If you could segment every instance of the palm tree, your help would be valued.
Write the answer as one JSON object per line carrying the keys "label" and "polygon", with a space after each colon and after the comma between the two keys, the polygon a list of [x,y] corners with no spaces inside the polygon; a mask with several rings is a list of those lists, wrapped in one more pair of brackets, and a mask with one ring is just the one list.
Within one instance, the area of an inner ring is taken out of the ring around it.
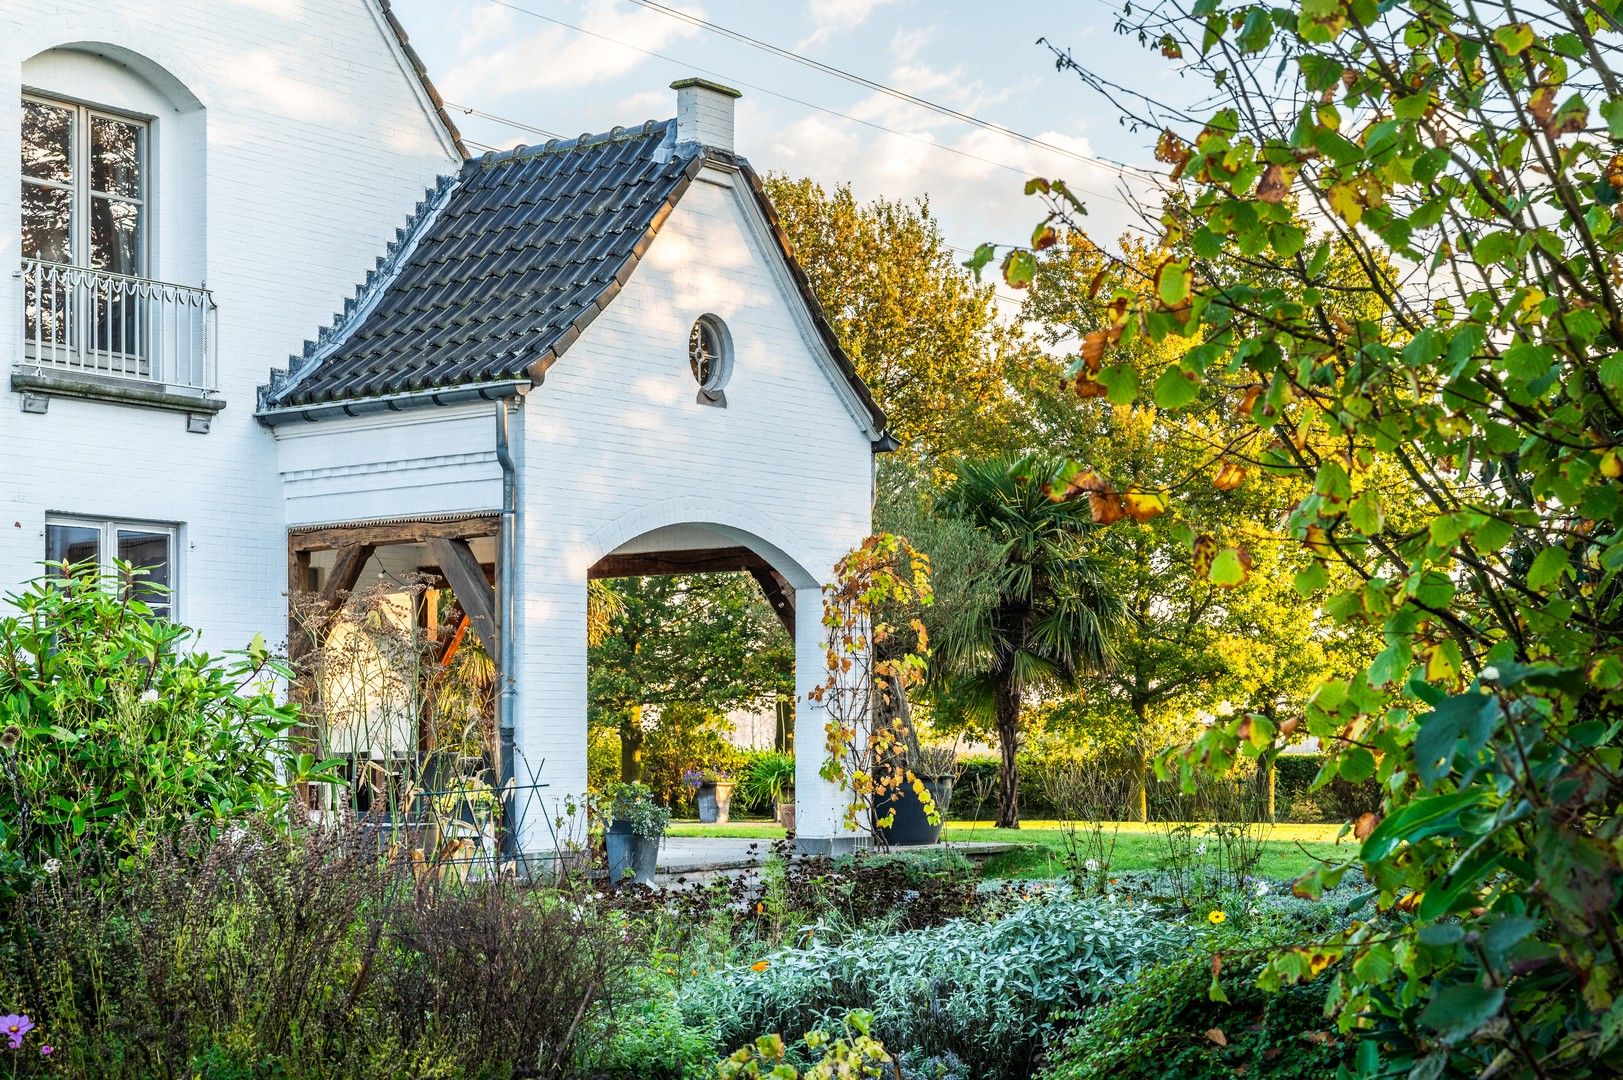
{"label": "palm tree", "polygon": [[1124,606],[1102,571],[1088,539],[1094,527],[1086,500],[1054,501],[1047,493],[1066,463],[1049,455],[1002,456],[962,463],[938,502],[939,511],[963,520],[998,546],[1000,556],[982,600],[938,632],[934,645],[944,695],[992,714],[1001,747],[998,827],[1019,828],[1016,762],[1022,701],[1026,691],[1046,685],[1071,685],[1084,673],[1108,669],[1112,656],[1112,634],[1123,618]]}

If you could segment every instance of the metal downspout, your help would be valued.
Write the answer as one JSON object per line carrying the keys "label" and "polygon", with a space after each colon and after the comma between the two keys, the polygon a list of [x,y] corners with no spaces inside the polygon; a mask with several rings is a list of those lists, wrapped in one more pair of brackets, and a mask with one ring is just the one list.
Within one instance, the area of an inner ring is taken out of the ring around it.
{"label": "metal downspout", "polygon": [[515,658],[517,541],[516,532],[518,501],[517,468],[511,452],[509,437],[510,400],[495,400],[496,437],[496,456],[502,472],[501,557],[498,579],[500,594],[498,600],[501,623],[499,673],[502,683],[498,701],[498,722],[500,743],[498,769],[499,789],[502,793],[504,825],[501,838],[502,858],[505,863],[516,863],[518,856],[515,774],[515,711],[516,695]]}

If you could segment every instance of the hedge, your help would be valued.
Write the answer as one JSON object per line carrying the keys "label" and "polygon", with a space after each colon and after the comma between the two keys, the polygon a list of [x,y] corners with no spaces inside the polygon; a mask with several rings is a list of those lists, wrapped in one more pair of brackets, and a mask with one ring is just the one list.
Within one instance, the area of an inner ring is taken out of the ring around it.
{"label": "hedge", "polygon": [[[1285,755],[1275,761],[1275,820],[1308,823],[1348,821],[1380,807],[1380,788],[1373,780],[1355,784],[1338,778],[1317,793],[1309,790],[1325,759],[1323,754]],[[962,758],[949,809],[950,819],[962,822],[995,820],[997,813],[997,780],[1000,761],[991,755]],[[1203,798],[1183,796],[1174,786],[1149,776],[1147,794],[1152,817],[1170,817],[1174,807],[1178,817],[1204,819],[1216,816]],[[1021,818],[1035,821],[1058,816],[1040,781],[1041,759],[1029,758],[1018,761]],[[1135,816],[1125,800],[1113,810],[1115,819],[1128,820]],[[1253,779],[1240,779],[1237,784],[1254,784]],[[1124,777],[1119,787],[1125,791],[1129,786]]]}

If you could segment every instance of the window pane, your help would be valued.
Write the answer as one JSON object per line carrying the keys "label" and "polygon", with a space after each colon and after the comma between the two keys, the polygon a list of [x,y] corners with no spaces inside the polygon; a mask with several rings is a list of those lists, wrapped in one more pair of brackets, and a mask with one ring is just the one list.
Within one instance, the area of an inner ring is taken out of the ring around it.
{"label": "window pane", "polygon": [[22,253],[25,258],[36,258],[58,263],[71,263],[71,240],[72,196],[70,191],[37,185],[25,181],[22,186]]}
{"label": "window pane", "polygon": [[91,266],[96,269],[108,270],[118,274],[135,275],[139,272],[141,207],[136,204],[94,195],[91,200],[90,244]]}
{"label": "window pane", "polygon": [[46,529],[46,560],[54,564],[65,563],[69,565],[98,561],[102,529],[95,527],[49,524]]}
{"label": "window pane", "polygon": [[96,191],[136,198],[142,196],[140,175],[143,127],[135,123],[104,117],[91,117],[91,188]]}
{"label": "window pane", "polygon": [[71,110],[45,103],[24,101],[22,117],[22,175],[66,184],[72,182],[72,139],[74,114]]}
{"label": "window pane", "polygon": [[117,532],[117,558],[147,572],[137,577],[134,593],[134,597],[161,613],[166,613],[170,603],[171,574],[170,535],[166,532],[155,532],[120,528]]}

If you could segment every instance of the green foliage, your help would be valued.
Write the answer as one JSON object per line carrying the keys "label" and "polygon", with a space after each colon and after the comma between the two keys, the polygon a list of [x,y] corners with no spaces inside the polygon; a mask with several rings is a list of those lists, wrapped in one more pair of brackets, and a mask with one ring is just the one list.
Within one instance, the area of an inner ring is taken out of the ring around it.
{"label": "green foliage", "polygon": [[[689,1024],[674,1001],[672,976],[644,968],[631,977],[617,1000],[608,1027],[603,1054],[597,1064],[601,1075],[639,1080],[714,1080],[719,1051],[714,1021],[702,1020]],[[680,962],[672,957],[668,963]]]}
{"label": "green foliage", "polygon": [[765,181],[781,224],[840,343],[888,416],[903,456],[940,460],[973,450],[996,449],[1015,418],[1004,388],[1005,367],[1023,351],[1016,332],[999,319],[994,290],[963,273],[924,200],[857,202],[847,185],[827,190],[812,181],[770,175]]}
{"label": "green foliage", "polygon": [[692,769],[713,776],[719,773],[731,776],[741,767],[742,755],[730,742],[731,722],[726,715],[694,705],[675,703],[660,708],[658,722],[646,734],[642,744],[642,779],[665,805],[675,808],[680,804],[692,805],[693,789],[684,782],[684,774]]}
{"label": "green foliage", "polygon": [[761,1036],[751,1044],[741,1048],[719,1065],[718,1074],[723,1080],[738,1078],[768,1078],[775,1080],[856,1080],[863,1078],[878,1080],[886,1075],[893,1061],[882,1044],[871,1035],[873,1016],[869,1013],[855,1009],[843,1018],[838,1035],[819,1029],[805,1033],[801,1040],[810,1054],[820,1055],[818,1061],[803,1071],[788,1062],[788,1051],[780,1036],[774,1035]]}
{"label": "green foliage", "polygon": [[743,803],[759,812],[771,812],[775,804],[792,800],[795,781],[795,758],[791,755],[775,751],[759,753],[747,759],[738,778],[735,794]]}
{"label": "green foliage", "polygon": [[297,831],[275,822],[245,820],[210,840],[195,831],[93,879],[71,862],[20,899],[0,938],[0,1000],[25,1005],[55,1046],[47,1074],[82,1080],[144,1080],[151,1077],[296,1080],[351,1076],[402,1080],[589,1076],[614,1028],[611,1005],[631,963],[621,925],[576,894],[490,881],[464,887],[422,871],[405,853],[380,856],[376,833],[357,823]]}
{"label": "green foliage", "polygon": [[604,816],[613,825],[627,825],[636,835],[648,838],[661,837],[668,826],[671,815],[669,809],[656,803],[651,790],[645,785],[637,783],[618,783],[608,787],[603,794]]}
{"label": "green foliage", "polygon": [[1297,986],[1278,994],[1263,993],[1255,984],[1259,961],[1242,961],[1234,968],[1223,968],[1223,1000],[1213,1000],[1210,993],[1214,967],[1210,957],[1197,955],[1178,959],[1144,973],[1123,992],[1081,1015],[1081,1023],[1067,1035],[1054,1063],[1042,1076],[1042,1080],[1093,1080],[1177,1077],[1181,1080],[1227,1080],[1237,1075],[1293,1080],[1319,1080],[1336,1075],[1338,1067],[1353,1065],[1351,1041],[1336,1034],[1323,1013],[1327,980]]}
{"label": "green foliage", "polygon": [[88,852],[114,862],[135,857],[193,825],[210,832],[251,814],[284,810],[294,782],[322,779],[324,774],[294,739],[295,713],[277,705],[271,693],[277,670],[259,642],[242,655],[221,659],[196,650],[193,631],[152,614],[130,586],[137,572],[121,564],[117,589],[97,577],[94,567],[80,566],[35,581],[6,600],[15,612],[0,619],[0,894],[10,894],[38,875],[44,863]]}
{"label": "green foliage", "polygon": [[688,706],[669,715],[680,730],[667,733],[667,744],[692,735],[695,718],[793,695],[793,644],[753,580],[747,574],[717,573],[616,579],[610,586],[613,602],[606,615],[604,632],[589,652],[589,718],[593,724],[616,726],[621,738],[622,781],[641,781],[647,732],[643,707],[660,706],[660,724],[665,722],[664,706]]}
{"label": "green foliage", "polygon": [[1305,822],[1353,822],[1364,814],[1379,811],[1382,797],[1382,787],[1373,777],[1357,782],[1344,779],[1338,774],[1325,785],[1316,784],[1330,758],[1321,754],[1294,754],[1275,757],[1274,764],[1276,779],[1276,802],[1281,820]]}
{"label": "green foliage", "polygon": [[[1383,648],[1368,664],[1315,686],[1302,727],[1324,741],[1334,761],[1318,781],[1375,779],[1386,799],[1355,831],[1380,914],[1318,944],[1280,953],[1263,973],[1268,987],[1304,980],[1334,965],[1328,991],[1343,1031],[1361,1033],[1360,1073],[1603,1076],[1623,1071],[1623,816],[1623,458],[1623,301],[1614,267],[1623,247],[1618,5],[1384,8],[1365,1],[1274,8],[1201,0],[1187,14],[1154,12],[1122,23],[1217,87],[1204,128],[1163,132],[1157,151],[1177,185],[1160,222],[1164,253],[1152,279],[1113,287],[1099,353],[1152,341],[1179,350],[1162,377],[1196,385],[1199,397],[1160,403],[1219,410],[1243,437],[1227,447],[1274,474],[1311,480],[1290,508],[1283,531],[1311,561],[1294,579],[1341,626],[1379,636]],[[1166,766],[1181,775],[1273,754],[1291,730],[1259,711],[1215,725]],[[1212,574],[1218,545],[1192,543],[1196,573]],[[1347,871],[1334,865],[1298,886],[1312,893]],[[1314,236],[1297,220],[1297,203],[1315,208]],[[1362,303],[1350,311],[1332,299],[1350,290]]]}
{"label": "green foliage", "polygon": [[837,941],[825,942],[813,931],[804,947],[779,950],[749,969],[729,971],[685,985],[680,995],[684,1016],[719,1018],[723,1045],[736,1046],[762,1032],[796,1034],[816,1029],[830,1017],[855,1006],[874,1012],[874,1032],[886,1045],[932,1056],[956,1055],[977,1077],[1025,1077],[1044,1040],[1056,1029],[1056,1013],[1091,1003],[1137,975],[1141,967],[1189,942],[1189,929],[1160,920],[1152,909],[1134,904],[1057,899],[1020,904],[1006,917],[990,923],[957,920],[938,927],[901,933],[855,930]]}

